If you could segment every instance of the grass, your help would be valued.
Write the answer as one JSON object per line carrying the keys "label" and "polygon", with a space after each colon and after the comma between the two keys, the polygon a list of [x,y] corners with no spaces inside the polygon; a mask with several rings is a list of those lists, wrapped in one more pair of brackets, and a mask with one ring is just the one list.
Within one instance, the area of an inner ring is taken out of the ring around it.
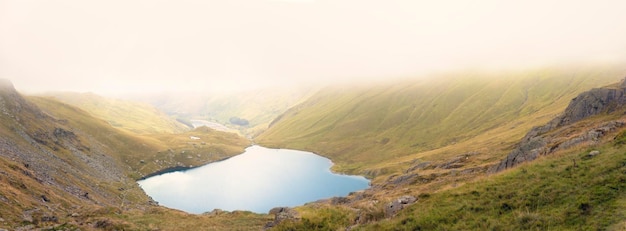
{"label": "grass", "polygon": [[105,208],[97,210],[80,218],[81,222],[94,224],[101,223],[104,230],[262,230],[265,224],[273,219],[273,216],[267,215],[256,214],[249,212],[238,211],[230,213],[194,215],[175,210],[159,207],[153,207],[145,210],[134,210],[120,211],[113,208]]}
{"label": "grass", "polygon": [[[95,118],[85,111],[47,97],[29,97],[28,99],[36,104],[41,108],[55,117],[67,120],[68,126],[78,128],[83,132],[80,136],[89,136],[105,144],[110,153],[114,153],[116,158],[133,170],[129,175],[135,180],[165,169],[177,167],[192,167],[201,165],[226,158],[243,152],[245,147],[249,146],[250,142],[244,138],[232,133],[220,132],[205,128],[200,128],[182,133],[138,134],[122,129],[117,129],[109,125],[106,121]],[[191,136],[198,136],[201,140],[191,140]]]}
{"label": "grass", "polygon": [[[622,230],[626,216],[626,158],[626,153],[623,148],[610,143],[606,145],[594,147],[581,147],[551,156],[542,158],[536,161],[502,173],[477,179],[459,187],[429,193],[425,192],[418,194],[419,201],[392,218],[356,226],[351,230]],[[287,223],[280,226],[276,230],[335,230],[352,226],[358,213],[336,207],[316,208],[302,216],[303,222]],[[601,154],[592,158],[585,157],[590,150],[600,150]],[[574,167],[572,159],[577,160]]]}
{"label": "grass", "polygon": [[[324,89],[301,104],[289,110],[266,131],[254,139],[259,143],[267,146],[309,150],[330,158],[337,164],[334,169],[341,172],[361,174],[379,171],[386,163],[391,166],[409,159],[424,158],[425,153],[456,149],[471,151],[467,145],[492,142],[495,138],[499,142],[495,146],[502,147],[502,143],[513,143],[523,136],[531,127],[545,123],[560,113],[577,94],[590,88],[604,86],[622,78],[620,70],[592,69],[545,69],[521,73],[484,74],[480,73],[466,73],[414,81],[385,83],[374,86],[364,85],[359,87],[331,88]],[[441,158],[436,155],[429,155],[437,160]],[[503,155],[499,152],[492,155]]]}
{"label": "grass", "polygon": [[[575,151],[523,166],[483,181],[469,184],[457,189],[435,194],[413,206],[394,219],[370,226],[363,227],[364,230],[497,230],[602,230],[626,219],[620,212],[625,209],[620,202],[626,198],[626,152],[617,148],[607,147],[600,149],[604,152],[596,158],[582,160],[588,152]],[[572,159],[578,159],[577,167],[573,166]]]}
{"label": "grass", "polygon": [[187,126],[171,118],[162,112],[150,105],[143,103],[106,98],[90,93],[78,93],[64,92],[62,93],[54,93],[49,96],[54,98],[60,101],[82,109],[90,113],[95,117],[102,119],[108,122],[111,126],[129,131],[134,133],[143,134],[170,133],[178,133],[190,130]]}
{"label": "grass", "polygon": [[[303,217],[300,221],[282,223],[275,230],[342,230],[348,227],[358,230],[622,230],[626,225],[626,153],[622,150],[626,140],[626,131],[618,132],[615,140],[603,145],[576,147],[496,175],[482,176],[478,173],[463,175],[458,170],[487,166],[500,160],[531,127],[545,122],[557,115],[578,92],[613,82],[620,78],[615,70],[545,70],[525,73],[494,75],[470,73],[471,80],[454,75],[436,79],[349,88],[328,88],[293,108],[256,140],[262,144],[315,151],[329,157],[337,164],[335,170],[354,173],[368,173],[377,189],[361,194],[363,199],[348,205],[311,204],[296,208]],[[148,230],[260,230],[273,216],[241,212],[212,215],[191,215],[178,211],[150,205],[149,198],[135,185],[134,180],[166,168],[196,166],[240,153],[250,142],[236,135],[204,129],[176,133],[144,132],[112,126],[112,122],[102,116],[46,97],[28,97],[29,104],[21,103],[21,125],[15,125],[14,120],[2,115],[0,133],[4,138],[16,141],[23,151],[38,151],[15,131],[23,130],[30,135],[59,128],[74,132],[78,138],[76,147],[98,149],[112,157],[128,177],[117,183],[98,178],[91,174],[96,169],[50,141],[44,148],[57,157],[40,161],[62,161],[61,168],[48,171],[60,185],[68,185],[92,192],[89,201],[66,192],[61,186],[42,184],[23,161],[0,158],[0,215],[14,228],[33,223],[38,228],[60,229]],[[388,180],[419,162],[439,164],[468,152],[479,153],[468,158],[463,168],[452,170],[433,168],[416,171],[423,181],[397,186],[389,185]],[[408,194],[421,199],[392,218],[385,218],[383,208],[390,200]],[[40,218],[49,213],[57,214],[61,222],[47,224]],[[33,211],[36,222],[23,221],[24,211]],[[590,159],[585,156],[592,149],[599,149],[601,154]],[[42,202],[42,195],[47,195],[48,202]],[[354,226],[357,219],[366,223]],[[52,116],[42,120],[41,113]],[[61,173],[69,168],[77,171]],[[190,139],[192,135],[201,140]]]}
{"label": "grass", "polygon": [[[0,211],[1,218],[0,227],[14,229],[69,230],[155,230],[178,230],[182,228],[192,230],[258,230],[272,218],[265,215],[242,212],[198,216],[151,205],[151,200],[134,181],[143,176],[168,167],[199,165],[241,153],[251,142],[235,134],[219,132],[205,128],[201,128],[183,133],[140,134],[111,126],[109,122],[97,118],[84,110],[47,97],[31,97],[23,98],[17,94],[0,92],[0,108],[8,113],[0,114],[0,127],[2,155],[0,159]],[[59,129],[72,134],[62,138],[52,134]],[[162,157],[164,153],[174,153],[173,158]],[[197,136],[200,140],[192,140],[189,136]]]}

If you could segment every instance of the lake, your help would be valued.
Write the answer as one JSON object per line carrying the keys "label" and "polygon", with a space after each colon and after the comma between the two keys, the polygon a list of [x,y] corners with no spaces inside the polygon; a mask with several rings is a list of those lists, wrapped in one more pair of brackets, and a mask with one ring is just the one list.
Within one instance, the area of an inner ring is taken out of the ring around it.
{"label": "lake", "polygon": [[209,164],[189,170],[168,173],[152,177],[138,182],[147,194],[164,206],[198,214],[218,209],[229,211],[240,210],[252,211],[258,213],[266,213],[272,208],[282,206],[292,207],[321,199],[337,196],[345,196],[351,192],[369,188],[369,182],[365,177],[334,174],[329,170],[333,163],[328,159],[309,152],[284,149],[272,149],[254,145],[247,148],[244,153],[222,161]]}

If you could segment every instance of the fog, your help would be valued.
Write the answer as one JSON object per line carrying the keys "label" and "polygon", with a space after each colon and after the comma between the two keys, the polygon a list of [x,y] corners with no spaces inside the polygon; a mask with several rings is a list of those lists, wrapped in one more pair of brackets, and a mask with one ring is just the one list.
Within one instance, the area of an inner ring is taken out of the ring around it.
{"label": "fog", "polygon": [[69,0],[44,1],[32,0],[0,0],[0,78],[9,78],[20,91],[33,92],[65,90],[106,94],[169,91],[228,90],[263,86],[375,80],[423,75],[431,72],[469,68],[523,68],[562,63],[600,62],[621,62],[626,60],[626,1],[537,0],[523,1],[486,0],[482,1],[352,0],[212,0],[111,0],[103,1]]}

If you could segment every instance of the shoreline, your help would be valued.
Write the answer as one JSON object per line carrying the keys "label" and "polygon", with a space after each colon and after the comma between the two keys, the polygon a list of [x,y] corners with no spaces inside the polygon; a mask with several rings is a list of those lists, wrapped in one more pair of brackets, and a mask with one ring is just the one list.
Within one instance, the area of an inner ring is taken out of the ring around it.
{"label": "shoreline", "polygon": [[140,181],[145,180],[152,177],[161,175],[174,172],[179,172],[179,171],[183,172],[186,171],[205,166],[209,164],[215,163],[227,160],[235,156],[237,156],[242,154],[244,153],[239,154],[217,160],[204,163],[200,165],[192,167],[182,166],[175,166],[162,169],[152,173],[146,175],[136,180],[136,181]]}

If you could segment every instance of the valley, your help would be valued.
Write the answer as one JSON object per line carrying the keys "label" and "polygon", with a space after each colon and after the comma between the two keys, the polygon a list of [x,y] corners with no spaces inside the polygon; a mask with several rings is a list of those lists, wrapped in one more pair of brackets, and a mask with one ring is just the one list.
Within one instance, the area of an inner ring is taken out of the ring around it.
{"label": "valley", "polygon": [[[2,109],[0,133],[2,201],[0,227],[12,229],[90,230],[259,230],[270,227],[274,230],[415,230],[501,230],[520,229],[565,230],[578,228],[620,230],[625,227],[625,193],[623,141],[625,130],[623,67],[547,68],[524,72],[483,73],[479,72],[451,73],[427,79],[411,79],[372,84],[328,86],[293,98],[274,97],[273,102],[282,107],[256,114],[266,119],[251,120],[251,126],[268,126],[250,133],[246,129],[230,132],[203,126],[192,128],[176,121],[181,119],[202,124],[211,123],[203,112],[184,114],[164,114],[149,104],[90,95],[77,97],[70,93],[33,96],[21,96],[8,81],[2,82],[0,105]],[[235,156],[256,143],[270,147],[311,151],[333,160],[333,172],[366,176],[371,182],[371,187],[345,196],[323,199],[292,208],[258,212],[214,210],[189,214],[161,206],[141,189],[135,181],[167,172],[189,169]],[[233,111],[244,110],[231,105]]]}
{"label": "valley", "polygon": [[269,231],[532,230],[626,230],[626,25],[626,1],[551,0],[499,1],[210,0],[108,1],[80,0],[31,1],[0,0],[0,231],[236,231],[257,230]]}

